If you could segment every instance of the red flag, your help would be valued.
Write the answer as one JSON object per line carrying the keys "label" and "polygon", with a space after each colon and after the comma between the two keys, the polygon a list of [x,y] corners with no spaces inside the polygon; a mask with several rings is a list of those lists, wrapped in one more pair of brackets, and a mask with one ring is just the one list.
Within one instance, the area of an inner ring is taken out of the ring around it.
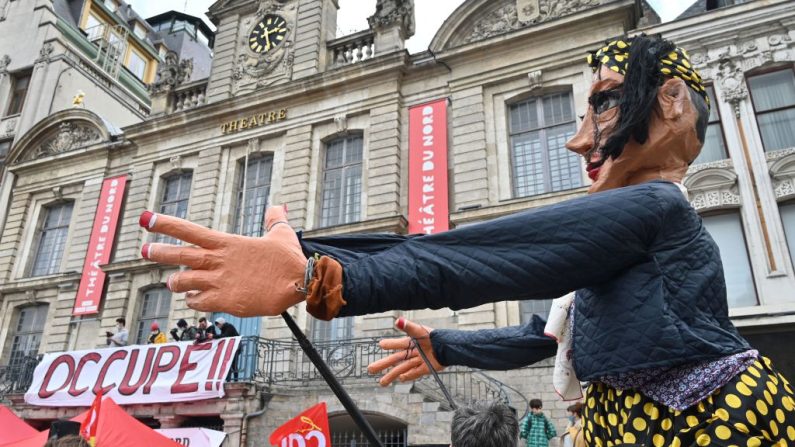
{"label": "red flag", "polygon": [[295,445],[310,447],[331,447],[331,439],[328,420],[326,403],[322,402],[301,413],[278,428],[272,433],[269,439],[271,445],[279,447],[291,447]]}
{"label": "red flag", "polygon": [[81,437],[87,440],[92,447],[96,445],[96,436],[101,405],[102,397],[102,390],[100,389],[81,424],[80,433]]}

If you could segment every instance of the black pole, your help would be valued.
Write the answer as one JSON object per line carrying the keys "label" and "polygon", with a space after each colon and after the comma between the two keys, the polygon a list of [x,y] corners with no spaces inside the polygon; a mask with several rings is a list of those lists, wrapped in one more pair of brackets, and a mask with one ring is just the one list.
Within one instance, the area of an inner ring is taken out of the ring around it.
{"label": "black pole", "polygon": [[350,396],[344,389],[317,351],[289,314],[285,310],[281,315],[292,332],[302,349],[323,377],[331,389],[348,412],[356,424],[368,440],[374,446],[383,447],[382,443],[375,431],[366,419]]}

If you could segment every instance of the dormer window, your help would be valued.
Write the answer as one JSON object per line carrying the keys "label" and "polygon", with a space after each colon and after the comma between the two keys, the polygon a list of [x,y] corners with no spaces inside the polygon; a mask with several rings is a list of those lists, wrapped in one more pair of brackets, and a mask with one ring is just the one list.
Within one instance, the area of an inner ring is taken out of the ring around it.
{"label": "dormer window", "polygon": [[145,27],[138,22],[136,21],[134,25],[133,31],[135,35],[142,39],[145,39],[147,35],[147,31]]}

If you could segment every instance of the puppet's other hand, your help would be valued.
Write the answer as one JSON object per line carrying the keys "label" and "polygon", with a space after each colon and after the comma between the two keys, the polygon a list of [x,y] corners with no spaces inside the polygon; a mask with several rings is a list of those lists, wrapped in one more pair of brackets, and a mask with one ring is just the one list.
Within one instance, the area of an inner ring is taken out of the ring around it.
{"label": "puppet's other hand", "polygon": [[434,329],[411,322],[402,317],[397,320],[395,327],[406,333],[409,337],[387,339],[381,340],[379,344],[382,349],[397,352],[368,365],[368,372],[375,375],[388,368],[393,368],[378,381],[383,386],[389,386],[396,378],[403,382],[414,380],[431,373],[429,369],[418,352],[412,339],[416,339],[419,346],[423,351],[433,367],[437,371],[443,370],[444,366],[439,363],[433,351],[430,334]]}
{"label": "puppet's other hand", "polygon": [[266,236],[259,238],[246,237],[218,232],[175,217],[147,212],[141,215],[140,225],[151,232],[167,235],[194,245],[190,246],[180,246],[168,244],[145,244],[142,250],[142,257],[163,264],[187,266],[191,269],[172,274],[168,279],[167,286],[172,292],[186,292],[187,305],[196,310],[207,312],[224,312],[241,317],[256,316],[275,316],[303,300],[305,295],[297,290],[297,286],[303,287],[305,270],[307,262],[294,231],[289,225],[283,207],[270,207],[266,214]]}

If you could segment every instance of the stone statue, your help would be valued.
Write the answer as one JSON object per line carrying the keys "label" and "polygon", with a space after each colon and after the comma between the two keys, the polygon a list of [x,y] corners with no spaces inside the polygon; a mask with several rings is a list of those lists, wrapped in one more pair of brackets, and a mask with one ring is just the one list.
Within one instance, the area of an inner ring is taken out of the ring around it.
{"label": "stone statue", "polygon": [[182,84],[189,81],[192,74],[193,66],[193,59],[184,59],[180,61],[177,54],[172,51],[166,53],[164,62],[159,65],[155,82],[149,85],[150,94],[155,94],[170,91]]}
{"label": "stone statue", "polygon": [[415,31],[414,6],[413,0],[377,0],[376,11],[374,15],[368,18],[368,22],[371,28],[375,30],[395,25],[399,25],[402,29],[404,38],[407,39],[414,35]]}

